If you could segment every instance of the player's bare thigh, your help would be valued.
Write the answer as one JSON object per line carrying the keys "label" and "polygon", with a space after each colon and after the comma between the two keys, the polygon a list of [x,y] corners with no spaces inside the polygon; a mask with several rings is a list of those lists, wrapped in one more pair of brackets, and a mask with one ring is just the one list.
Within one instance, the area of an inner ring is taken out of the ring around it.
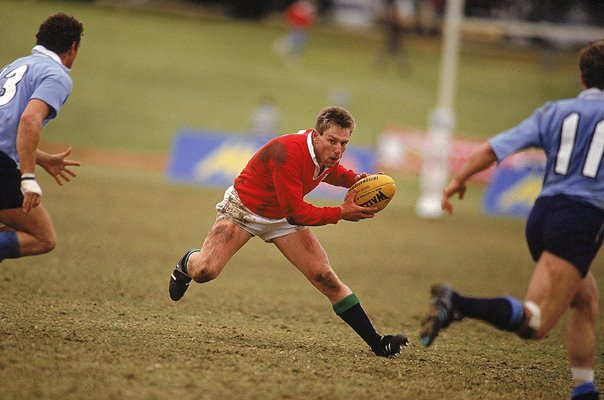
{"label": "player's bare thigh", "polygon": [[29,213],[24,213],[19,209],[0,210],[0,222],[15,230],[26,232],[38,238],[49,237],[54,237],[54,229],[52,223],[51,217],[43,206],[39,205],[31,210]]}
{"label": "player's bare thigh", "polygon": [[352,293],[350,289],[340,281],[330,264],[326,253],[311,229],[302,229],[288,235],[277,238],[273,241],[277,247],[284,255],[297,269],[301,271],[308,280],[334,303]]}
{"label": "player's bare thigh", "polygon": [[206,282],[215,278],[220,274],[229,260],[253,235],[246,231],[230,220],[222,220],[214,223],[207,235],[204,241],[200,252],[191,254],[188,264],[188,274],[197,282]]}
{"label": "player's bare thigh", "polygon": [[541,324],[535,335],[536,339],[545,336],[556,324],[564,313],[569,307],[575,297],[583,279],[577,268],[565,260],[545,250],[537,263],[529,284],[525,300],[534,302],[538,305],[541,313]]}
{"label": "player's bare thigh", "polygon": [[50,215],[41,204],[31,210],[29,213],[24,213],[19,209],[12,209],[0,210],[0,223],[4,224],[8,227],[16,231],[19,239],[22,255],[30,255],[43,253],[51,250],[55,247],[56,241],[56,236]]}

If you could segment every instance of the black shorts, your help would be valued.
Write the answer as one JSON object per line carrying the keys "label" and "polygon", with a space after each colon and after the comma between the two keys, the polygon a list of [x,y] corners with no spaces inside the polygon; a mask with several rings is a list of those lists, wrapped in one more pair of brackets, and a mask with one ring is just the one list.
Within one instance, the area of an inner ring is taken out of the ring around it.
{"label": "black shorts", "polygon": [[582,276],[586,276],[593,260],[602,244],[604,225],[604,211],[589,204],[580,202],[563,195],[538,198],[527,220],[526,229],[526,237],[530,252],[534,260],[538,260],[542,252],[546,250],[568,261],[578,269]]}
{"label": "black shorts", "polygon": [[0,152],[0,210],[19,208],[22,206],[23,198],[20,187],[21,181],[21,173],[16,164],[11,158],[2,152]]}

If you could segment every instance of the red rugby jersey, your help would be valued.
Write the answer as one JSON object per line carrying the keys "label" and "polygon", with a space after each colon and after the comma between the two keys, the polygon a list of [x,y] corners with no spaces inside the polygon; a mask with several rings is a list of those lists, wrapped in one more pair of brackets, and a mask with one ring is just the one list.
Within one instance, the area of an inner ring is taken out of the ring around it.
{"label": "red rugby jersey", "polygon": [[354,171],[345,168],[338,164],[331,168],[326,169],[315,178],[315,171],[314,152],[310,143],[312,129],[296,134],[289,134],[272,139],[254,154],[240,174],[234,181],[234,185],[243,204],[253,212],[264,217],[274,219],[286,218],[292,225],[323,225],[333,223],[337,223],[341,216],[341,207],[317,207],[304,201],[304,196],[313,190],[322,181],[336,186],[349,187],[353,184],[357,175]]}

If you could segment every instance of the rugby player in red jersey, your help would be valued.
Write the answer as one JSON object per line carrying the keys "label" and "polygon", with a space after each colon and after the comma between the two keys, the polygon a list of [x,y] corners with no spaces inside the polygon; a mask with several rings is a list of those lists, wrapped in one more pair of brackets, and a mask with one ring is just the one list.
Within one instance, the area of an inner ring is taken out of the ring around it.
{"label": "rugby player in red jersey", "polygon": [[335,312],[367,343],[376,355],[387,357],[399,354],[408,341],[404,334],[382,335],[377,333],[360,304],[356,295],[338,277],[330,264],[326,253],[309,226],[336,224],[339,220],[356,221],[373,217],[378,209],[374,207],[360,207],[353,203],[354,193],[349,194],[339,207],[318,207],[306,202],[303,198],[323,181],[336,186],[348,187],[368,174],[359,174],[340,165],[340,161],[345,151],[355,126],[355,120],[348,111],[340,107],[325,107],[317,116],[315,128],[274,138],[257,151],[234,181],[234,185],[227,189],[223,200],[217,204],[217,219],[204,241],[201,249],[188,250],[178,262],[170,278],[169,291],[172,300],[177,301],[183,296],[191,281],[202,283],[213,280],[220,274],[231,257],[254,235],[269,243],[273,243],[290,262],[322,293],[329,299]]}

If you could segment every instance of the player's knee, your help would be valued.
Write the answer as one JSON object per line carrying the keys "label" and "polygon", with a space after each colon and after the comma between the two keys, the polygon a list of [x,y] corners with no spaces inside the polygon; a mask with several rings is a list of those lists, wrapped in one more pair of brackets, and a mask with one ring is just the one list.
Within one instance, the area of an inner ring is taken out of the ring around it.
{"label": "player's knee", "polygon": [[200,268],[188,273],[190,276],[196,283],[203,283],[208,282],[214,279],[219,275],[215,272],[207,268]]}
{"label": "player's knee", "polygon": [[219,269],[213,266],[207,262],[193,262],[193,260],[190,260],[188,266],[188,273],[191,278],[197,283],[203,283],[208,282],[216,278],[220,274]]}
{"label": "player's knee", "polygon": [[55,249],[56,245],[56,237],[53,235],[49,235],[47,236],[39,239],[38,246],[38,254],[44,254],[50,252]]}
{"label": "player's knee", "polygon": [[573,300],[570,306],[573,311],[581,313],[586,318],[593,322],[597,320],[599,309],[599,296],[598,289],[593,280],[587,280],[588,284],[582,286],[581,290]]}
{"label": "player's knee", "polygon": [[586,303],[584,308],[584,312],[591,322],[595,323],[597,321],[599,310],[597,292],[596,295],[590,298]]}

